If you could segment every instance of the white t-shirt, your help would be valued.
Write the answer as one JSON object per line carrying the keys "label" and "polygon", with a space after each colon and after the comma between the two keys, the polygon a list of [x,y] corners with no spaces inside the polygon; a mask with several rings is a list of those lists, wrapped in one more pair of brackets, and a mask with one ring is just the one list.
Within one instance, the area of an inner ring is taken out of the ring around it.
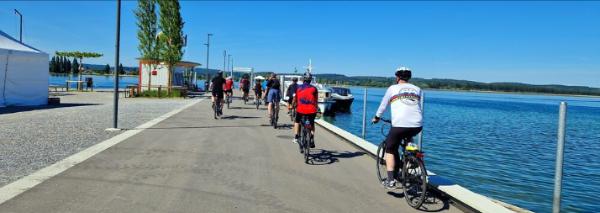
{"label": "white t-shirt", "polygon": [[386,93],[381,102],[376,114],[377,117],[381,117],[385,110],[388,104],[390,103],[392,127],[422,127],[422,118],[421,102],[422,92],[420,88],[410,83],[401,83],[390,86],[387,90]]}

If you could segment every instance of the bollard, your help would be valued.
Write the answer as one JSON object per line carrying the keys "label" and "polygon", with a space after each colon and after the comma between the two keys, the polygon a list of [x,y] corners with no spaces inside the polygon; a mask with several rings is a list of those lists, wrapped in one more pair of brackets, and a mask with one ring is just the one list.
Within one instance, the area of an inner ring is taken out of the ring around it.
{"label": "bollard", "polygon": [[[424,115],[424,99],[425,97],[424,92],[421,92],[420,102],[420,106],[423,117]],[[423,130],[421,130],[421,131],[418,135],[419,140],[418,145],[418,149],[422,151],[423,132]]]}
{"label": "bollard", "polygon": [[554,186],[553,203],[553,208],[552,213],[560,213],[561,199],[562,176],[563,170],[563,158],[565,138],[566,121],[567,105],[566,101],[560,103],[559,113],[557,147],[556,157],[555,176]]}
{"label": "bollard", "polygon": [[367,96],[367,89],[365,86],[364,90],[363,103],[363,114],[362,131],[362,138],[365,139],[366,137],[366,118]]}
{"label": "bollard", "polygon": [[158,90],[158,95],[157,95],[159,99],[161,95],[161,85],[159,85]]}

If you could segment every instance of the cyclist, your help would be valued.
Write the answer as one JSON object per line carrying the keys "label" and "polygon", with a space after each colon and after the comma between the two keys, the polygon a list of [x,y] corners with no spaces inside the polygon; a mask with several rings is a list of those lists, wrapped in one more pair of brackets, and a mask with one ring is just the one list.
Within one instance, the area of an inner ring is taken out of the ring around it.
{"label": "cyclist", "polygon": [[[212,102],[214,105],[215,101],[215,98],[219,97],[221,101],[220,105],[222,110],[223,102],[223,95],[224,97],[223,91],[225,80],[223,77],[223,72],[221,71],[219,71],[215,77],[211,80]],[[220,110],[219,114],[223,113]]]}
{"label": "cyclist", "polygon": [[288,114],[290,114],[293,106],[293,99],[296,92],[297,87],[298,85],[297,83],[298,79],[297,77],[293,77],[292,80],[292,84],[290,84],[287,90],[286,95],[288,98]]}
{"label": "cyclist", "polygon": [[315,130],[314,126],[314,122],[318,109],[318,89],[310,84],[312,80],[312,75],[307,72],[303,78],[303,84],[297,86],[297,87],[293,101],[293,104],[296,104],[296,114],[294,126],[294,130],[295,136],[293,142],[297,143],[300,136],[300,123],[303,116],[307,116],[312,127],[311,131],[310,142],[309,146],[312,148],[315,148],[314,139],[314,134]]}
{"label": "cyclist", "polygon": [[256,79],[255,82],[254,90],[255,94],[255,102],[261,99],[262,98],[262,94],[263,90],[261,79]]}
{"label": "cyclist", "polygon": [[422,118],[421,101],[422,93],[420,88],[408,82],[412,75],[410,69],[403,67],[397,69],[395,74],[397,83],[388,88],[372,121],[374,123],[378,122],[389,104],[391,111],[391,128],[385,141],[386,145],[385,156],[386,168],[388,177],[382,183],[386,189],[390,189],[395,188],[398,171],[401,166],[395,164],[400,162],[398,148],[399,150],[400,142],[404,139],[410,139],[422,131]]}
{"label": "cyclist", "polygon": [[240,81],[240,89],[243,93],[243,97],[241,97],[245,100],[247,100],[248,95],[250,87],[250,81],[248,80],[249,76],[245,75],[244,75],[242,79]]}
{"label": "cyclist", "polygon": [[233,87],[234,83],[231,76],[229,76],[228,78],[227,76],[225,83],[223,87],[225,94],[228,98],[228,102],[229,100],[229,98],[233,96]]}
{"label": "cyclist", "polygon": [[279,104],[281,97],[280,88],[281,86],[279,81],[276,77],[278,76],[274,73],[272,73],[270,78],[268,82],[267,83],[267,89],[266,96],[267,94],[268,111],[269,119],[270,119],[272,108],[276,106],[273,106],[272,102],[274,102],[277,104]]}

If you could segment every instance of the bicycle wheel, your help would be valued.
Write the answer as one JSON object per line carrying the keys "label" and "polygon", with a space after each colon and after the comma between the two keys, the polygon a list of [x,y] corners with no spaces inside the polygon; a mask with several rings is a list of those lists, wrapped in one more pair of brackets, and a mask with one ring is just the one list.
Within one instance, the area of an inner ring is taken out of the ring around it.
{"label": "bicycle wheel", "polygon": [[378,147],[377,152],[376,151],[377,155],[376,160],[377,176],[380,183],[386,179],[387,175],[387,169],[385,159],[385,153],[386,145],[384,140]]}
{"label": "bicycle wheel", "polygon": [[229,95],[226,99],[227,107],[229,110],[230,108],[230,97]]}
{"label": "bicycle wheel", "polygon": [[215,101],[214,103],[213,101],[212,106],[212,107],[214,114],[214,119],[217,119],[217,110],[218,110],[216,106],[217,106]]}
{"label": "bicycle wheel", "polygon": [[278,126],[277,122],[278,124],[279,109],[279,105],[274,103],[275,108],[273,109],[275,109],[274,112],[274,127],[276,130]]}
{"label": "bicycle wheel", "polygon": [[404,196],[411,207],[418,209],[423,203],[425,199],[427,191],[427,177],[426,172],[423,161],[411,154],[406,156],[402,169],[402,176],[403,178],[402,183],[404,191]]}
{"label": "bicycle wheel", "polygon": [[310,163],[309,162],[310,148],[309,142],[310,144],[310,137],[308,132],[311,131],[306,128],[303,128],[303,139],[304,155],[304,159],[306,164]]}

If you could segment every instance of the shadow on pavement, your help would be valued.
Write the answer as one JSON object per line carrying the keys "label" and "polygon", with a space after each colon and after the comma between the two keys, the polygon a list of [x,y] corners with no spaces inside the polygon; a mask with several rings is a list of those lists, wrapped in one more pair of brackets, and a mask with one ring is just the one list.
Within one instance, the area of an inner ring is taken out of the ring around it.
{"label": "shadow on pavement", "polygon": [[[418,210],[426,212],[440,212],[449,209],[449,204],[448,199],[436,191],[430,190],[427,193],[424,203],[418,209]],[[396,198],[399,198],[404,199],[405,196],[403,192],[402,193],[402,188],[400,188],[395,191],[388,191],[387,194],[392,196]]]}
{"label": "shadow on pavement", "polygon": [[243,116],[232,115],[228,116],[224,116],[220,118],[226,120],[241,119],[246,119],[259,118],[261,117],[247,116]]}
{"label": "shadow on pavement", "polygon": [[256,109],[256,107],[231,107],[228,109]]}
{"label": "shadow on pavement", "polygon": [[340,158],[351,158],[361,156],[366,154],[367,153],[361,151],[353,152],[346,151],[342,152],[325,150],[321,149],[311,149],[311,153],[309,159],[309,164],[314,165],[325,165],[334,163],[339,161]]}
{"label": "shadow on pavement", "polygon": [[33,106],[9,106],[0,108],[0,114],[8,114],[13,113],[30,111],[37,110],[42,110],[59,108],[76,107],[82,106],[86,106],[101,105],[99,104],[59,104],[57,105],[53,105]]}
{"label": "shadow on pavement", "polygon": [[233,125],[231,126],[198,126],[180,127],[160,127],[142,128],[135,128],[138,129],[200,129],[217,128],[231,128],[250,127],[259,127],[263,125],[239,125],[235,126]]}
{"label": "shadow on pavement", "polygon": [[441,211],[449,209],[449,204],[448,199],[444,197],[439,193],[435,191],[429,190],[425,199],[425,201],[419,209],[419,210],[427,212],[441,212]]}

